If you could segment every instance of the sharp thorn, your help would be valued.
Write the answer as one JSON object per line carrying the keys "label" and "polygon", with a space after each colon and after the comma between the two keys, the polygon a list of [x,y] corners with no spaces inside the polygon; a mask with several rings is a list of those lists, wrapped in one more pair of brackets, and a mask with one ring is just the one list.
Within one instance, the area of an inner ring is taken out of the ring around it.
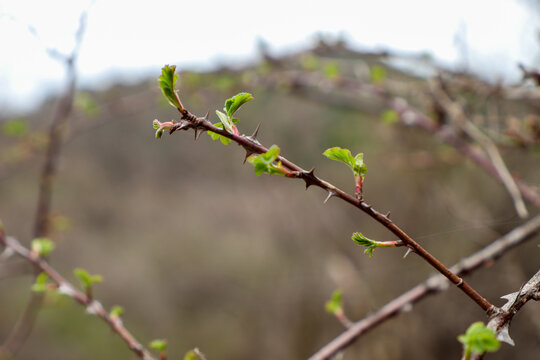
{"label": "sharp thorn", "polygon": [[208,121],[209,119],[209,110],[208,110],[204,117],[204,120]]}
{"label": "sharp thorn", "polygon": [[245,157],[243,161],[243,164],[245,164],[245,163],[249,157],[250,156],[254,154],[254,152],[250,150],[246,149],[245,150],[246,152]]}
{"label": "sharp thorn", "polygon": [[254,132],[253,133],[250,137],[252,140],[256,140],[261,123],[259,122]]}
{"label": "sharp thorn", "polygon": [[388,219],[390,216],[391,212],[390,211],[385,215]]}
{"label": "sharp thorn", "polygon": [[333,191],[329,190],[328,193],[328,194],[325,200],[324,199],[324,204],[328,203],[327,202],[331,197],[336,195],[337,194]]}
{"label": "sharp thorn", "polygon": [[408,255],[414,251],[413,249],[409,248],[407,248],[407,250],[403,257],[405,259]]}

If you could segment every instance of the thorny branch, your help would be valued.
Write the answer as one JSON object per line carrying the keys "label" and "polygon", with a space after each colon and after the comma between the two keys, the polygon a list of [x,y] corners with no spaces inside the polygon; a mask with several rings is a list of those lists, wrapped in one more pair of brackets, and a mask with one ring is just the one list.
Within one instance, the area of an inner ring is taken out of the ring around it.
{"label": "thorny branch", "polygon": [[[405,246],[417,254],[447,278],[460,289],[485,311],[490,313],[494,308],[490,302],[483,297],[461,278],[455,274],[430,253],[416,242],[399,227],[390,220],[388,216],[377,211],[361,198],[354,197],[326,181],[321,179],[314,175],[314,170],[307,171],[280,155],[278,159],[289,172],[286,176],[305,180],[306,188],[313,185],[319,187],[327,192],[329,197],[338,197],[364,212],[395,234],[402,242],[401,246]],[[266,153],[268,149],[260,144],[256,139],[256,134],[249,136],[234,134],[215,126],[208,121],[208,114],[204,117],[198,117],[192,114],[181,105],[178,109],[181,115],[181,120],[173,125],[170,129],[170,134],[178,130],[185,130],[194,129],[196,140],[201,132],[210,131],[216,133],[233,141],[245,149],[246,155]]]}
{"label": "thorny branch", "polygon": [[540,301],[540,270],[516,292],[502,296],[503,299],[507,300],[507,303],[500,308],[496,313],[491,316],[487,326],[496,331],[499,340],[514,345],[514,343],[509,334],[509,326],[514,316],[528,301],[533,300]]}
{"label": "thorny branch", "polygon": [[[449,287],[448,281],[440,274],[436,274],[396,298],[392,300],[375,312],[356,322],[340,335],[330,342],[309,358],[309,360],[322,360],[330,358],[350,345],[362,335],[391,318],[407,310],[414,304],[428,296],[444,291]],[[530,239],[540,231],[540,214],[526,223],[516,228],[487,246],[455,264],[450,269],[458,275],[463,276],[491,263],[507,253],[511,249]],[[497,319],[501,313],[497,313],[491,320]]]}
{"label": "thorny branch", "polygon": [[[0,244],[9,249],[33,265],[37,271],[46,273],[55,283],[59,292],[71,298],[86,308],[87,313],[97,316],[107,323],[108,323],[112,330],[119,335],[132,351],[140,358],[146,360],[156,360],[156,358],[136,340],[134,336],[125,328],[120,318],[116,316],[110,316],[105,310],[100,302],[90,297],[86,294],[80,291],[63,277],[43,259],[36,254],[26,248],[15,239],[5,235],[4,231],[0,226]],[[3,355],[0,350],[0,357]]]}

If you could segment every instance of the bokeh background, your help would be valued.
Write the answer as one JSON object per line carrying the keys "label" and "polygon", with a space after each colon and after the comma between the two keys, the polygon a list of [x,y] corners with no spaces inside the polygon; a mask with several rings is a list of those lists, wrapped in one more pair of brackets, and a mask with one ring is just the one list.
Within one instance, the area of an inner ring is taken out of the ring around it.
{"label": "bokeh background", "polygon": [[[71,281],[73,268],[81,267],[105,277],[94,293],[107,309],[116,304],[125,307],[124,324],[145,344],[156,338],[168,338],[170,358],[177,359],[196,345],[211,359],[303,359],[343,331],[338,321],[323,308],[335,288],[343,289],[346,315],[358,320],[429,276],[433,270],[414,255],[404,259],[402,249],[377,250],[370,259],[349,238],[357,230],[376,240],[394,240],[390,233],[361,212],[334,198],[323,204],[326,194],[316,188],[305,191],[303,182],[267,176],[256,177],[241,148],[233,144],[226,147],[205,134],[195,143],[192,133],[183,132],[155,140],[152,119],[167,121],[178,115],[163,99],[156,83],[160,65],[175,63],[182,67],[179,84],[183,103],[196,115],[222,108],[224,100],[243,90],[256,97],[239,111],[240,131],[249,135],[260,122],[259,140],[265,145],[278,144],[284,156],[344,189],[353,191],[350,170],[321,156],[324,150],[336,145],[364,153],[368,169],[364,192],[366,200],[381,212],[391,211],[393,220],[449,266],[522,223],[503,187],[484,171],[426,132],[380,120],[381,107],[325,88],[298,89],[282,75],[292,71],[305,71],[326,76],[351,76],[370,83],[370,68],[384,68],[382,85],[403,84],[412,104],[430,112],[416,94],[427,91],[427,77],[439,71],[510,87],[519,84],[518,59],[532,67],[539,65],[539,9],[537,1],[486,1],[477,13],[472,4],[446,4],[451,10],[414,1],[403,9],[401,2],[367,3],[361,5],[309,3],[299,10],[293,5],[263,3],[255,11],[242,4],[207,3],[204,10],[179,2],[160,2],[128,8],[97,1],[93,3],[61,4],[40,14],[38,2],[26,2],[32,10],[26,18],[9,1],[1,6],[2,41],[10,46],[2,55],[3,106],[0,110],[0,217],[8,232],[25,244],[30,244],[46,132],[64,85],[62,63],[50,58],[47,48],[70,53],[80,13],[87,10],[88,24],[80,50],[79,83],[53,196],[52,238],[58,243],[50,263]],[[473,321],[484,320],[482,312],[456,289],[422,301],[419,305],[365,335],[345,352],[344,359],[457,359],[462,349],[456,339]],[[95,359],[136,358],[107,326],[67,298],[48,295],[33,332],[17,359]],[[469,278],[472,285],[492,301],[516,289],[538,269],[538,236]],[[30,268],[21,267],[0,277],[0,341],[6,339],[27,301],[32,280]],[[533,359],[540,350],[540,308],[530,303],[512,323],[516,348],[504,345],[492,359],[520,358]],[[522,146],[507,143],[500,148],[511,171],[538,189],[540,174],[538,145]],[[538,102],[506,101],[496,97],[487,99],[501,108],[500,120],[538,113]],[[505,52],[496,48],[482,48],[493,41],[486,35],[481,42],[478,23],[487,23],[515,44]],[[472,108],[481,111],[486,100],[468,96]],[[372,29],[355,28],[350,24],[368,23],[378,18]],[[45,25],[57,22],[66,26],[57,34]],[[20,75],[17,62],[25,64],[29,78]],[[290,23],[310,24],[297,33]],[[407,26],[414,19],[426,20],[426,25]],[[447,11],[450,21],[437,22]],[[274,31],[282,27],[282,38]],[[532,216],[539,211],[529,206]]]}

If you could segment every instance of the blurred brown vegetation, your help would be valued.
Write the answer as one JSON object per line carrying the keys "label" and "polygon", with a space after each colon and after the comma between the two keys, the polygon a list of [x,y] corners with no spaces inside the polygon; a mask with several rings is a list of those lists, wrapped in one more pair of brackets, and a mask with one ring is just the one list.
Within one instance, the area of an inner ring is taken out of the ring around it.
{"label": "blurred brown vegetation", "polygon": [[[161,337],[169,339],[169,357],[176,360],[188,349],[198,345],[209,359],[304,359],[342,331],[338,321],[324,311],[324,304],[335,288],[343,289],[345,310],[350,319],[359,319],[426,278],[433,270],[417,256],[403,257],[403,249],[376,250],[371,260],[349,238],[357,230],[376,240],[394,240],[389,232],[362,213],[333,198],[323,205],[325,194],[316,188],[305,191],[303,182],[268,176],[256,177],[250,164],[242,165],[244,150],[233,144],[226,147],[204,134],[194,143],[192,134],[180,133],[155,141],[151,123],[154,118],[166,121],[178,115],[162,99],[155,78],[134,86],[117,85],[105,91],[84,93],[96,107],[77,106],[63,153],[52,206],[62,229],[53,235],[58,244],[50,262],[73,281],[72,270],[78,266],[105,277],[94,293],[108,308],[117,303],[125,308],[124,322],[143,343]],[[343,73],[381,63],[382,54],[321,53],[297,55],[275,64],[267,61],[239,71],[223,69],[208,73],[180,73],[180,91],[184,104],[196,115],[222,108],[224,100],[240,91],[250,91],[256,99],[239,110],[240,131],[250,135],[260,121],[260,142],[266,145],[279,144],[283,155],[342,188],[353,191],[350,170],[321,156],[328,147],[339,146],[364,153],[368,171],[364,187],[364,198],[381,212],[391,211],[391,218],[448,266],[485,245],[521,223],[503,186],[447,145],[419,130],[381,121],[379,115],[360,111],[323,94],[296,93],[290,83],[270,87],[257,80],[259,76],[302,66],[314,59],[321,70],[331,61]],[[426,301],[365,335],[346,351],[345,359],[457,359],[462,349],[456,339],[473,321],[485,319],[480,309],[457,290],[451,289]],[[135,358],[121,341],[102,323],[69,299],[49,295],[38,319],[37,326],[18,359],[96,359]],[[1,141],[0,216],[8,232],[27,245],[30,240],[42,154],[33,144],[8,157],[20,141],[3,137]],[[516,290],[538,267],[538,238],[514,250],[488,269],[480,270],[468,279],[479,292],[499,306],[498,297]],[[533,359],[540,351],[540,307],[531,303],[514,321],[512,331],[517,347],[504,346],[491,359]],[[6,338],[20,311],[24,308],[32,280],[29,269],[0,279],[0,341]],[[524,147],[506,144],[500,148],[510,170],[535,186],[540,178],[539,145]],[[53,110],[53,98],[38,111],[25,117],[33,134],[46,129]],[[386,66],[387,82],[400,81],[419,91],[426,87],[425,80]],[[533,111],[525,104],[514,102],[505,108],[519,118]]]}

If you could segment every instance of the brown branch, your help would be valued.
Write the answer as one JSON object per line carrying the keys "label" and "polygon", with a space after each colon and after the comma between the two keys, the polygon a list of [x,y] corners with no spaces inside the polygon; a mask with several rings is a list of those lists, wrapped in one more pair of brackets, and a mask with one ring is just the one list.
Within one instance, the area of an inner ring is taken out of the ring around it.
{"label": "brown branch", "polygon": [[[314,185],[328,192],[329,197],[334,196],[339,198],[345,201],[364,212],[381,224],[397,236],[405,246],[412,250],[453,283],[486,312],[490,312],[494,308],[491,303],[474,290],[469,284],[455,274],[430,253],[422,247],[416,242],[399,227],[390,220],[388,216],[380,213],[367,203],[361,198],[354,197],[326,181],[315,176],[313,170],[308,172],[282,156],[279,156],[279,160],[285,168],[292,172],[286,176],[301,179],[305,181],[307,187]],[[216,133],[233,141],[245,149],[246,155],[266,153],[268,149],[260,144],[253,136],[238,135],[230,133],[224,129],[219,128],[211,124],[208,120],[208,114],[204,117],[197,117],[184,108],[180,108],[181,120],[169,129],[170,134],[178,130],[185,130],[194,129],[196,140],[201,131],[210,131]]]}
{"label": "brown branch", "polygon": [[[460,137],[450,126],[439,124],[421,111],[409,105],[405,99],[394,96],[384,89],[358,80],[342,77],[332,80],[319,74],[298,72],[287,72],[273,76],[261,77],[260,81],[264,84],[270,86],[282,83],[284,78],[292,85],[292,90],[298,92],[306,88],[323,89],[327,92],[334,89],[343,89],[351,95],[366,97],[379,103],[379,105],[373,103],[360,105],[356,102],[346,101],[347,106],[356,109],[364,111],[371,109],[371,111],[380,111],[381,106],[394,110],[398,115],[399,121],[406,126],[416,126],[434,135],[446,143],[454,147],[463,155],[472,160],[491,175],[498,181],[503,183],[497,169],[485,154],[472,146]],[[540,194],[531,187],[523,182],[518,178],[514,177],[513,179],[524,199],[540,209]],[[327,102],[330,96],[325,93],[325,99]]]}
{"label": "brown branch", "polygon": [[481,146],[487,154],[490,159],[492,164],[496,171],[498,177],[507,190],[513,201],[517,214],[522,218],[527,218],[529,214],[522,197],[522,195],[516,183],[499,152],[497,147],[492,140],[475,126],[466,115],[464,110],[457,102],[453,101],[448,93],[445,89],[446,87],[441,77],[435,81],[431,83],[431,90],[438,104],[450,118],[453,125],[459,129],[462,130]]}
{"label": "brown branch", "polygon": [[[70,114],[72,110],[76,84],[77,79],[75,65],[79,49],[86,26],[86,19],[87,13],[83,12],[80,17],[78,29],[75,36],[75,46],[71,53],[66,56],[49,49],[48,53],[53,57],[65,62],[67,73],[67,85],[63,96],[59,101],[50,127],[44,165],[40,177],[40,185],[33,234],[34,238],[45,237],[49,234],[49,219],[51,210],[53,189],[57,174],[58,164],[63,140],[65,135]],[[37,316],[43,300],[43,293],[32,293],[26,307],[9,336],[1,347],[5,352],[15,355],[21,348],[33,329]]]}
{"label": "brown branch", "polygon": [[[71,298],[78,303],[86,308],[87,313],[97,316],[107,323],[115,333],[119,335],[132,351],[140,358],[146,360],[157,360],[154,356],[138,342],[134,336],[125,328],[120,318],[110,316],[105,310],[100,302],[88,296],[84,293],[80,291],[63,277],[43,259],[19,243],[16,239],[6,236],[0,224],[0,242],[6,249],[11,249],[18,255],[30,263],[37,271],[46,273],[54,282],[57,286],[58,292]],[[14,355],[8,347],[7,355]]]}
{"label": "brown branch", "polygon": [[[448,282],[441,274],[436,274],[389,302],[378,310],[361,320],[356,322],[349,328],[310,357],[309,360],[321,360],[330,358],[350,345],[360,336],[391,318],[398,315],[405,310],[426,297],[444,291],[448,288]],[[452,271],[461,276],[469,274],[504,255],[511,249],[530,239],[540,231],[540,214],[526,223],[514,229],[484,248],[463,259],[451,267]]]}

